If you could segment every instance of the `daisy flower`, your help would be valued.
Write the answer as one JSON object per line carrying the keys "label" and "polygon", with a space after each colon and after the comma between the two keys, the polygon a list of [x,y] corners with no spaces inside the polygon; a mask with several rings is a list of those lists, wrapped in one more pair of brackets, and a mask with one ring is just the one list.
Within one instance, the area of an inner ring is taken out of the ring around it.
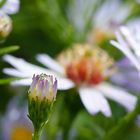
{"label": "daisy flower", "polygon": [[[85,32],[87,33],[87,31],[90,32],[87,38],[88,38],[89,42],[96,43],[98,43],[106,39],[112,37],[110,38],[114,37],[114,31],[120,24],[124,23],[130,14],[132,9],[132,7],[130,4],[124,3],[120,0],[106,0],[101,3],[101,1],[97,0],[76,0],[72,0],[69,5],[67,9],[67,14],[69,19],[76,31],[77,32],[84,36]],[[76,35],[79,36],[79,35],[80,34]]]}
{"label": "daisy flower", "polygon": [[32,140],[32,132],[33,130],[32,125],[27,116],[27,105],[24,104],[20,105],[19,100],[20,99],[14,98],[9,102],[6,113],[5,114],[2,118],[0,124],[1,128],[2,126],[2,130],[1,137],[2,135],[2,140]]}
{"label": "daisy flower", "polygon": [[16,68],[6,68],[2,71],[8,75],[25,78],[20,80],[14,81],[10,84],[15,85],[30,85],[32,80],[32,75],[35,73],[46,73],[50,75],[54,75],[58,81],[58,90],[64,90],[76,87],[79,92],[80,97],[83,104],[89,113],[93,115],[101,111],[105,116],[111,116],[111,110],[108,102],[106,98],[108,98],[117,102],[123,106],[129,111],[133,110],[137,101],[137,98],[121,88],[117,87],[106,81],[116,70],[113,59],[111,59],[105,51],[98,47],[93,47],[87,44],[75,44],[73,47],[66,50],[59,55],[56,60],[53,59],[46,54],[41,54],[37,55],[37,60],[47,67],[43,68],[29,63],[22,59],[17,58],[9,55],[6,55],[2,58]]}
{"label": "daisy flower", "polygon": [[10,33],[12,29],[12,22],[11,18],[6,14],[16,14],[19,10],[19,0],[1,0],[0,3],[0,7],[1,5],[0,10],[0,38],[2,39],[8,36]]}

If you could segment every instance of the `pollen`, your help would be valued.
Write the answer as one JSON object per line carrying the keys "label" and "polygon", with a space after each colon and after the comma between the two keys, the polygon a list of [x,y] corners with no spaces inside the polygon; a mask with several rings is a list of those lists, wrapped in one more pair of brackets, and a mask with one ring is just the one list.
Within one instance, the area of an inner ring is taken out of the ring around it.
{"label": "pollen", "polygon": [[96,85],[105,80],[111,75],[113,74],[115,70],[114,63],[113,59],[109,57],[109,55],[105,51],[98,47],[94,47],[90,45],[86,44],[82,45],[78,44],[75,44],[73,47],[63,52],[58,56],[58,60],[65,68],[65,73],[67,77],[73,81],[78,85],[81,84],[85,84]]}

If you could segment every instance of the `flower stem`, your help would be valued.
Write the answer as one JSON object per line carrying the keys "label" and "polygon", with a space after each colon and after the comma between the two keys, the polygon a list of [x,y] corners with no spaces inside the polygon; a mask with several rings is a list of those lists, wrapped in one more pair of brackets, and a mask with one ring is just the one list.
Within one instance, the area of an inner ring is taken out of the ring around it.
{"label": "flower stem", "polygon": [[39,140],[40,139],[41,131],[36,129],[35,128],[34,133],[32,136],[32,140]]}
{"label": "flower stem", "polygon": [[130,125],[132,122],[140,112],[140,100],[139,98],[137,104],[135,108],[132,112],[129,113],[118,122],[118,125],[114,126],[108,133],[107,132],[103,138],[103,140],[117,140],[121,138],[124,133],[126,129],[128,129]]}

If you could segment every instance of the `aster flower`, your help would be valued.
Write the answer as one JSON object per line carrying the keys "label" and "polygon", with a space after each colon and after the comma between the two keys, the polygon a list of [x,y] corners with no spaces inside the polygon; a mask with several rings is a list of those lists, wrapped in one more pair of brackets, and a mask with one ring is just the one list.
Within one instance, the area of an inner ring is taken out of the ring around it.
{"label": "aster flower", "polygon": [[[69,19],[76,31],[77,32],[84,36],[86,31],[90,32],[87,38],[88,38],[89,42],[95,43],[99,43],[107,38],[114,37],[114,30],[120,25],[124,23],[130,14],[132,9],[132,6],[129,4],[125,3],[120,0],[106,0],[101,4],[102,3],[98,0],[93,0],[95,1],[89,0],[72,0],[69,5],[67,9],[67,14]],[[77,38],[79,35],[78,33]]]}
{"label": "aster flower", "polygon": [[25,78],[20,80],[14,81],[10,84],[15,85],[29,85],[31,82],[31,76],[35,73],[44,73],[53,74],[57,78],[58,82],[58,90],[64,90],[69,89],[75,87],[77,87],[82,102],[87,110],[91,114],[95,114],[101,112],[106,116],[111,116],[111,110],[108,102],[106,98],[108,98],[117,102],[123,106],[129,111],[133,110],[137,101],[136,97],[130,94],[123,89],[115,86],[110,83],[106,82],[106,81],[116,70],[114,66],[114,61],[110,58],[106,52],[99,48],[91,46],[87,44],[82,45],[80,44],[75,44],[73,47],[61,53],[58,57],[56,61],[54,60],[46,54],[41,54],[37,55],[37,60],[47,67],[46,69],[28,63],[22,59],[19,59],[9,55],[4,55],[4,60],[6,61],[15,67],[15,69],[11,68],[6,68],[2,71],[8,75]]}
{"label": "aster flower", "polygon": [[12,22],[10,17],[4,13],[0,11],[0,38],[2,38],[2,39],[8,36],[10,33],[12,29]]}
{"label": "aster flower", "polygon": [[125,57],[123,58],[117,62],[116,63],[117,69],[117,73],[114,73],[111,77],[110,79],[113,83],[125,88],[126,89],[130,90],[137,93],[140,92],[140,85],[139,87],[140,80],[139,75],[136,68],[134,66],[128,58]]}
{"label": "aster flower", "polygon": [[0,3],[0,38],[2,39],[8,36],[10,33],[12,29],[12,22],[11,18],[6,14],[14,14],[18,12],[19,8],[19,0],[1,0]]}
{"label": "aster flower", "polygon": [[23,103],[22,105],[18,102],[19,100],[20,99],[16,97],[11,100],[8,105],[7,110],[4,116],[2,116],[0,123],[0,128],[1,126],[2,130],[1,134],[2,140],[19,140],[17,139],[24,140],[31,140],[32,138],[32,129],[33,131],[32,125],[30,121],[27,116],[27,105]]}
{"label": "aster flower", "polygon": [[139,72],[140,70],[140,47],[139,49],[140,43],[140,28],[139,24],[134,23],[136,24],[131,24],[131,26],[122,26],[116,31],[116,35],[117,41],[111,40],[111,44],[120,50],[129,58],[132,63],[136,68]]}
{"label": "aster flower", "polygon": [[41,74],[39,75],[33,76],[32,80],[33,80],[29,90],[28,99],[28,105],[29,115],[28,115],[34,126],[34,131],[33,140],[39,140],[43,126],[48,122],[49,115],[54,102],[56,98],[57,88],[57,80],[51,75]]}

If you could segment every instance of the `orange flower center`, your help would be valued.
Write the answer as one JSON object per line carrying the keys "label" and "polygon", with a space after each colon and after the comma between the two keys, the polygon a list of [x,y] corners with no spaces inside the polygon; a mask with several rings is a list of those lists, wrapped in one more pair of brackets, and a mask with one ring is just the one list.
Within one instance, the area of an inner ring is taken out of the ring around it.
{"label": "orange flower center", "polygon": [[78,85],[82,84],[95,85],[99,84],[100,83],[111,75],[114,70],[113,65],[113,61],[107,54],[107,53],[100,48],[90,46],[86,44],[87,45],[81,45],[77,44],[72,47],[72,48],[67,50],[67,51],[61,53],[58,58],[59,62],[65,67],[66,75],[67,77],[73,81]]}
{"label": "orange flower center", "polygon": [[102,74],[102,72],[99,65],[95,63],[92,63],[90,59],[88,58],[80,58],[82,59],[77,60],[79,61],[73,62],[67,65],[66,70],[67,77],[74,81],[75,83],[79,85],[79,84],[87,82],[85,83],[89,84],[94,84],[94,85],[98,84],[103,81],[105,77]]}

